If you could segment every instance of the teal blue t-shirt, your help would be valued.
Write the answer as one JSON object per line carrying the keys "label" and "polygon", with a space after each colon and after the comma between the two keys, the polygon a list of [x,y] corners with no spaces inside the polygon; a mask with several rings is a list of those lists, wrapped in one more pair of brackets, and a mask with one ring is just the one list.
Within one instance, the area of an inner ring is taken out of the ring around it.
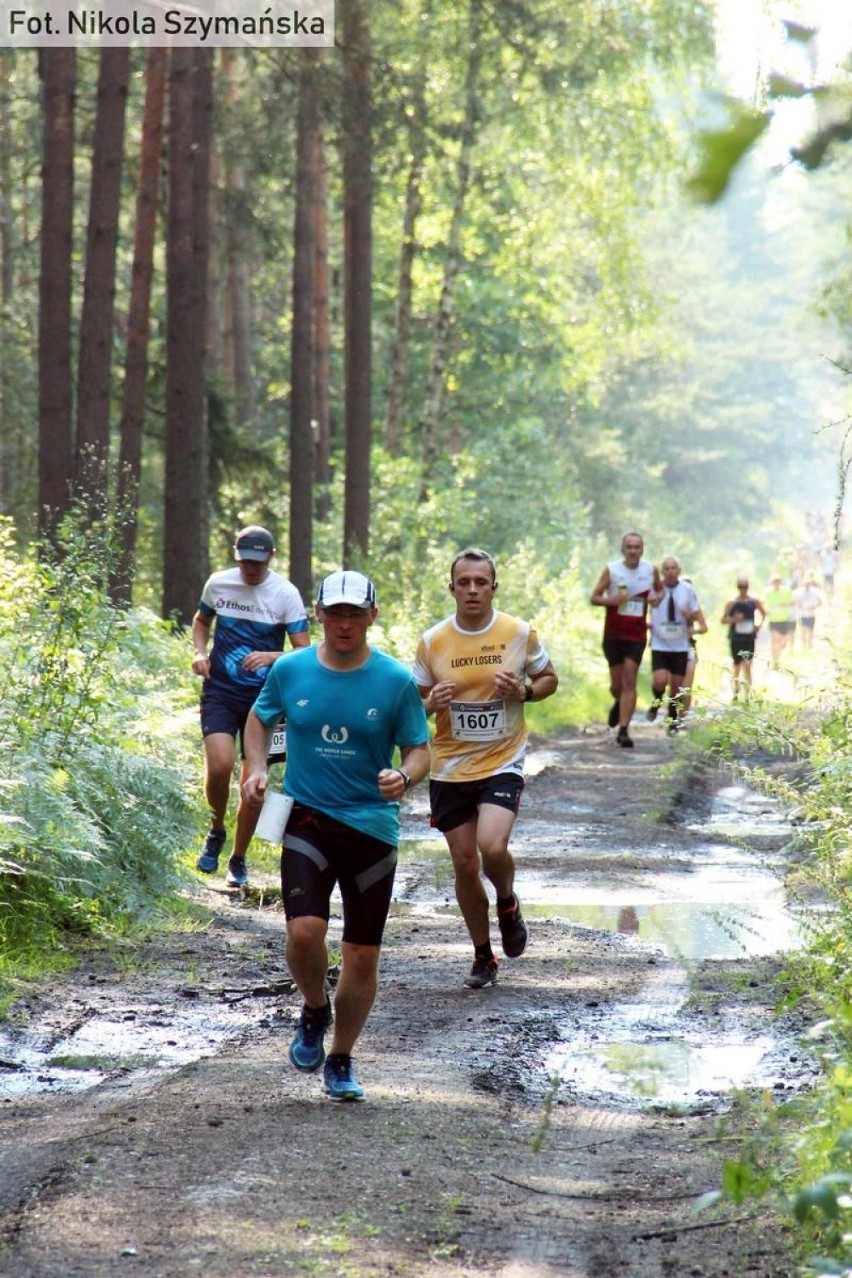
{"label": "teal blue t-shirt", "polygon": [[430,740],[423,704],[410,671],[394,659],[373,648],[366,663],[355,671],[337,672],[319,663],[316,646],[286,654],[275,662],[253,707],[258,717],[268,727],[282,716],[286,719],[287,759],[283,790],[294,799],[395,847],[398,841],[399,803],[385,801],[378,788],[378,772],[392,766],[394,746],[420,746]]}

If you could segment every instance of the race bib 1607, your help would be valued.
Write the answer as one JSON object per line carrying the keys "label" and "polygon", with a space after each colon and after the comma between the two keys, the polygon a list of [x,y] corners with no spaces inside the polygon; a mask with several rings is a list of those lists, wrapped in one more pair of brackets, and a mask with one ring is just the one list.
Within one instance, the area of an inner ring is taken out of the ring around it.
{"label": "race bib 1607", "polygon": [[501,699],[487,702],[452,702],[449,707],[452,733],[454,739],[466,741],[482,742],[501,739],[507,735],[505,701]]}

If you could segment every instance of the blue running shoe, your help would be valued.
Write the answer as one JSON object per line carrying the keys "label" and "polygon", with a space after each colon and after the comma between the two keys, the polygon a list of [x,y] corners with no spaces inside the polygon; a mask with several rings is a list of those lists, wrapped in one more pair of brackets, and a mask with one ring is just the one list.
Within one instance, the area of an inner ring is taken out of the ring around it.
{"label": "blue running shoe", "polygon": [[331,1006],[327,1003],[323,1008],[313,1009],[303,1006],[297,1030],[289,1049],[289,1058],[292,1064],[301,1071],[312,1072],[317,1070],[325,1059],[324,1035],[332,1020]]}
{"label": "blue running shoe", "polygon": [[327,1058],[323,1072],[324,1090],[330,1099],[340,1101],[361,1101],[364,1097],[364,1090],[355,1076],[350,1056],[342,1054],[332,1054]]}
{"label": "blue running shoe", "polygon": [[215,873],[218,867],[218,861],[226,840],[226,832],[224,828],[219,830],[210,829],[206,838],[203,850],[196,863],[196,868],[203,873],[210,874]]}
{"label": "blue running shoe", "polygon": [[246,886],[248,882],[248,874],[246,861],[244,857],[240,857],[232,856],[229,861],[226,882],[227,886],[240,888]]}

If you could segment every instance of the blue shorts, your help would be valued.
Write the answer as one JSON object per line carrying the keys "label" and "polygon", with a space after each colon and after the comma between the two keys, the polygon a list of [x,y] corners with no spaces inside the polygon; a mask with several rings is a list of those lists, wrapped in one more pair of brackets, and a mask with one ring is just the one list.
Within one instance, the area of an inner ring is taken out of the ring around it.
{"label": "blue shorts", "polygon": [[507,809],[517,815],[525,782],[523,776],[514,772],[501,772],[480,780],[468,782],[430,780],[431,825],[445,834],[477,816],[481,804],[489,804]]}
{"label": "blue shorts", "polygon": [[218,733],[225,733],[234,738],[243,731],[246,721],[257,695],[253,690],[249,696],[241,695],[231,695],[205,680],[202,689],[200,706],[201,728],[203,738]]}

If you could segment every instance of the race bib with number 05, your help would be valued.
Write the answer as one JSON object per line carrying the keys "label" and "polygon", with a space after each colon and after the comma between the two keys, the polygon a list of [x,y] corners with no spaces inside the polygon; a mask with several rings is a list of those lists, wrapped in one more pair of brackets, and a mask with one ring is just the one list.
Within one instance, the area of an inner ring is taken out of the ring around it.
{"label": "race bib with number 05", "polygon": [[286,759],[286,725],[282,722],[278,722],[273,730],[270,741],[267,758],[267,763],[281,762]]}

